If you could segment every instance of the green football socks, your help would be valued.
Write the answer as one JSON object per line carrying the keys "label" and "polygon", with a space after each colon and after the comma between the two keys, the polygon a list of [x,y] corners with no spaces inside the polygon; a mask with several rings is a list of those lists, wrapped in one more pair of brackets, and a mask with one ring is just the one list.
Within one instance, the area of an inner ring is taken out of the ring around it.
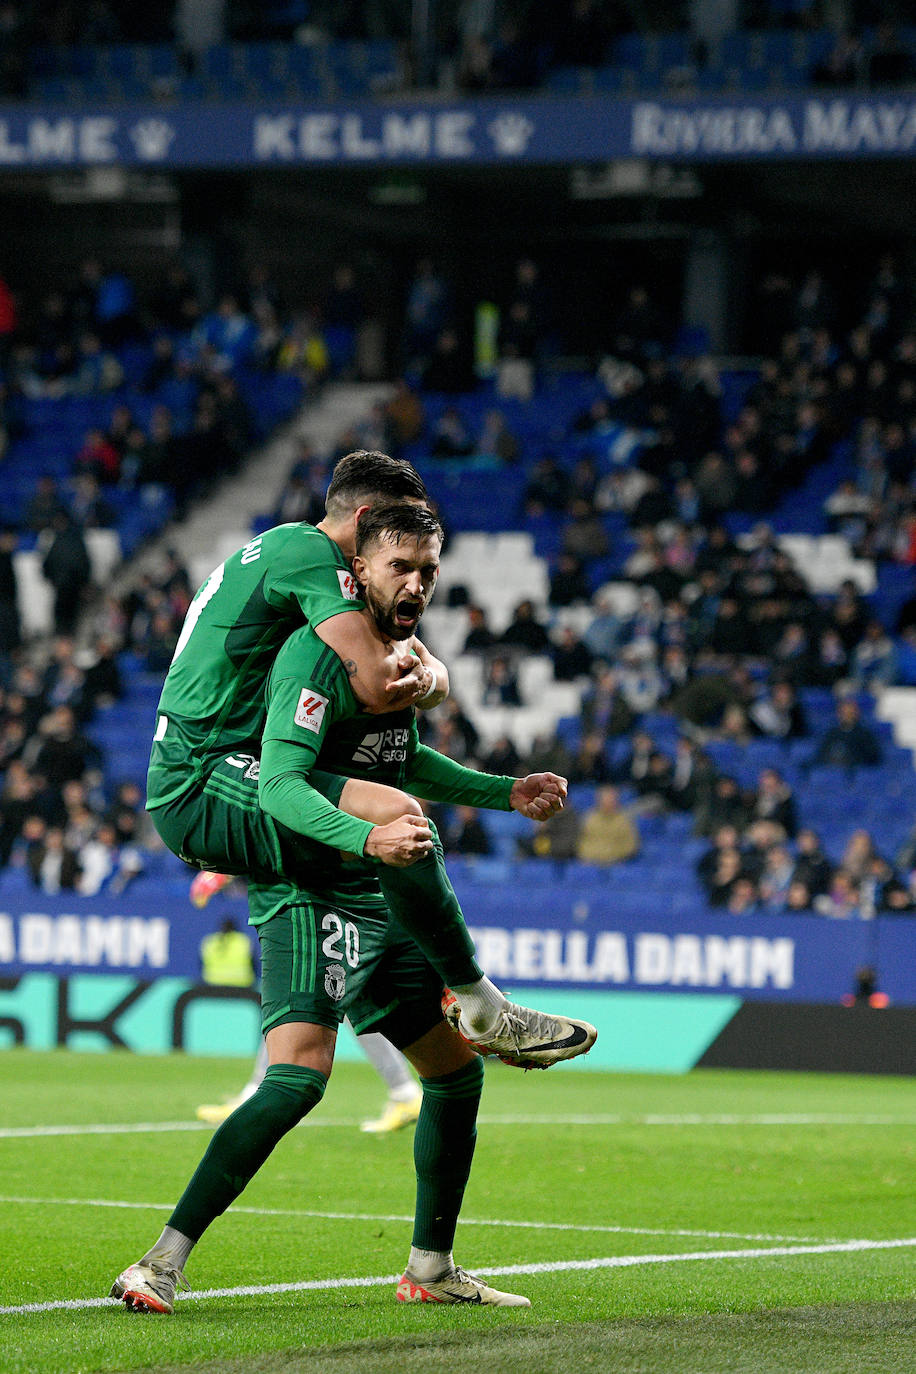
{"label": "green football socks", "polygon": [[476,1140],[476,1119],[483,1085],[484,1071],[482,1059],[476,1058],[465,1067],[442,1077],[421,1080],[423,1103],[414,1136],[414,1157],[417,1179],[417,1201],[412,1245],[415,1249],[446,1255],[451,1252],[458,1217],[472,1162]]}
{"label": "green football socks", "polygon": [[328,1082],[323,1074],[311,1069],[290,1064],[278,1064],[269,1067],[257,1091],[231,1114],[215,1133],[205,1154],[169,1220],[168,1227],[196,1243],[212,1220],[223,1212],[239,1195],[285,1134],[321,1100]]}

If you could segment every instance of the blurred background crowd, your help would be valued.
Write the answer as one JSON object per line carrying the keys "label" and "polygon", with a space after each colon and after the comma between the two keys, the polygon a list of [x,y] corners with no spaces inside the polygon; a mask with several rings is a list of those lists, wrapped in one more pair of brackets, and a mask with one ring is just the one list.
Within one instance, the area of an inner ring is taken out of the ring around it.
{"label": "blurred background crowd", "polygon": [[[863,194],[845,197],[832,238],[820,223],[841,174],[823,164],[807,169],[809,201],[789,168],[664,169],[670,193],[613,189],[612,169],[502,167],[506,184],[421,176],[317,168],[126,177],[116,192],[73,178],[0,176],[9,209],[0,299],[0,880],[89,894],[157,880],[169,869],[143,811],[145,756],[158,690],[196,584],[224,553],[218,503],[257,466],[255,508],[240,508],[237,543],[277,522],[320,519],[333,462],[353,448],[383,449],[418,466],[447,531],[442,581],[423,634],[452,670],[452,698],[421,722],[424,739],[451,756],[503,774],[550,767],[571,779],[571,805],[543,831],[502,816],[447,809],[438,819],[454,862],[503,882],[535,870],[596,876],[617,901],[648,891],[692,909],[866,918],[916,909],[916,739],[894,714],[894,688],[916,685],[916,270],[890,173],[857,163]],[[65,112],[112,103],[374,101],[407,92],[476,97],[516,92],[560,98],[885,91],[903,98],[916,80],[916,32],[906,8],[863,0],[747,0],[715,7],[665,0],[647,16],[623,0],[514,0],[462,6],[182,0],[142,10],[118,0],[0,3],[0,87],[7,98]],[[202,519],[206,548],[190,556],[185,533]]]}
{"label": "blurred background crowd", "polygon": [[[848,917],[914,909],[916,856],[909,833],[889,842],[863,825],[844,843],[811,800],[824,777],[900,780],[913,766],[873,712],[877,693],[895,683],[916,681],[916,604],[910,571],[916,558],[916,345],[910,298],[889,255],[838,294],[819,271],[758,283],[772,346],[756,365],[726,375],[698,339],[636,283],[608,325],[606,352],[571,368],[551,314],[551,288],[532,258],[520,258],[506,286],[491,350],[481,348],[480,318],[456,311],[454,286],[429,257],[419,260],[393,321],[401,369],[392,384],[321,451],[304,439],[258,526],[319,517],[334,460],[357,446],[408,456],[426,474],[451,538],[460,545],[464,493],[498,477],[515,504],[501,513],[506,526],[528,531],[547,571],[544,594],[525,595],[524,570],[509,621],[492,626],[492,607],[462,580],[460,558],[441,594],[460,661],[480,668],[473,712],[460,693],[422,722],[424,739],[456,758],[504,774],[549,767],[570,777],[573,803],[543,832],[500,838],[489,819],[462,809],[439,817],[454,855],[597,865],[638,863],[647,828],[678,817],[683,865],[704,901],[735,914],[761,908]],[[139,878],[155,839],[142,810],[143,777],[113,773],[96,729],[138,681],[161,681],[193,591],[191,576],[173,549],[115,593],[94,583],[85,537],[155,494],[173,518],[240,466],[256,432],[251,417],[260,385],[287,370],[300,397],[318,398],[328,379],[360,376],[361,288],[350,263],[329,270],[327,296],[293,312],[261,266],[207,307],[179,261],[146,298],[128,275],[90,260],[49,296],[31,300],[27,283],[8,283],[3,376],[9,460],[41,424],[36,404],[92,403],[97,421],[5,524],[0,559],[0,862],[23,868],[42,889],[93,892]],[[534,738],[479,730],[479,710],[526,707],[525,662],[548,664],[553,682],[577,684],[580,708]],[[842,537],[850,573],[824,594],[773,528],[792,509]],[[53,637],[23,635],[16,602],[15,551],[33,545],[55,592]],[[891,575],[863,592],[862,562]],[[430,647],[442,652],[430,614]]]}

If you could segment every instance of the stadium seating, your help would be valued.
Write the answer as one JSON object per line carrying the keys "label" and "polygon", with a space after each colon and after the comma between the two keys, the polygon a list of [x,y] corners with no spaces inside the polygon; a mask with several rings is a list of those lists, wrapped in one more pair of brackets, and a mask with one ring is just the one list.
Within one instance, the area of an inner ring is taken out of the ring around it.
{"label": "stadium seating", "polygon": [[401,74],[397,45],[393,40],[378,39],[366,42],[330,41],[308,45],[277,41],[225,42],[209,46],[195,60],[185,59],[176,46],[169,44],[118,43],[98,46],[35,47],[30,56],[29,94],[32,98],[52,102],[129,101],[206,99],[211,101],[323,99],[366,96],[396,89]]}
{"label": "stadium seating", "polygon": [[[263,8],[258,20],[261,38],[214,44],[192,59],[171,44],[114,43],[98,45],[34,46],[29,54],[28,95],[49,102],[196,99],[217,101],[358,98],[399,90],[404,78],[396,40],[387,38],[358,41],[326,38],[306,44],[287,41],[299,22],[288,18],[295,6],[283,6],[284,19],[273,22]],[[711,43],[695,40],[687,30],[669,32],[637,31],[617,38],[604,65],[585,67],[551,65],[548,52],[539,56],[545,91],[555,95],[628,97],[660,92],[706,95],[718,93],[761,94],[791,93],[811,84],[812,75],[837,42],[834,29],[795,27],[736,30]],[[916,61],[916,25],[899,25],[897,32],[902,48]],[[874,28],[865,28],[863,38],[866,53],[874,39]]]}
{"label": "stadium seating", "polygon": [[[154,393],[143,392],[129,378],[136,375],[136,358],[142,353],[148,362],[152,353],[134,344],[127,352],[124,385],[104,395],[24,398],[19,402],[19,419],[22,430],[12,441],[0,467],[0,505],[7,520],[21,525],[35,486],[36,474],[48,473],[62,483],[73,473],[74,460],[88,430],[95,427],[107,430],[115,406],[128,403],[140,427],[145,427],[156,404],[165,404],[171,409],[176,436],[188,432],[193,416],[182,394],[167,382]],[[105,489],[105,501],[114,508],[116,530],[122,555],[128,558],[145,539],[163,527],[173,511],[173,498],[161,487],[151,487],[138,491],[130,489]],[[299,379],[293,375],[243,371],[238,375],[239,391],[251,410],[255,441],[261,441],[282,420],[289,416],[301,399],[302,389]]]}
{"label": "stadium seating", "polygon": [[[588,452],[602,475],[635,462],[645,436],[625,423],[611,423],[583,438],[572,423],[602,391],[594,374],[545,371],[530,404],[499,397],[492,381],[458,397],[426,393],[424,433],[407,449],[455,534],[443,565],[438,596],[424,623],[428,639],[450,666],[453,691],[487,745],[506,733],[522,752],[551,730],[571,749],[581,739],[580,705],[584,682],[556,683],[548,657],[520,657],[517,667],[522,706],[482,706],[483,668],[481,657],[462,654],[466,613],[448,600],[459,586],[486,609],[494,632],[501,632],[518,602],[531,599],[542,617],[583,630],[590,614],[584,605],[553,613],[547,606],[549,560],[561,546],[562,522],[558,514],[525,512],[525,490],[534,462],[550,452],[568,472]],[[871,697],[862,698],[865,716],[883,739],[884,763],[855,778],[810,765],[816,739],[833,722],[834,698],[826,689],[809,689],[801,695],[813,737],[786,745],[758,739],[743,747],[718,739],[706,745],[714,764],[750,789],[763,768],[776,767],[797,792],[802,822],[819,830],[829,853],[837,858],[852,830],[863,824],[881,836],[881,850],[891,855],[909,832],[916,796],[911,748],[916,746],[916,716],[908,697],[883,701],[877,714]],[[125,400],[143,425],[158,402],[169,402],[179,431],[191,422],[191,392],[148,393],[139,388],[152,354],[142,340],[118,351],[125,382],[109,395],[26,398],[21,407],[22,428],[0,468],[0,501],[20,520],[38,469],[65,479],[87,427],[107,427],[114,405]],[[842,444],[766,517],[816,594],[829,595],[851,577],[889,627],[914,585],[911,570],[853,558],[844,539],[826,529],[823,500],[854,467],[854,454]],[[650,899],[687,912],[705,900],[691,872],[702,843],[691,834],[691,816],[640,816],[641,853],[617,871],[576,869],[575,882],[607,892],[623,905]],[[340,88],[352,79],[385,78],[390,52],[364,44],[359,54],[343,46],[316,51],[265,42],[208,49],[200,77],[225,91],[307,78]],[[98,714],[90,732],[107,759],[107,785],[143,777],[158,684],[127,654],[122,661],[129,688],[125,701]],[[509,465],[486,453],[460,459],[432,457],[435,428],[447,407],[455,406],[472,436],[481,433],[486,412],[496,405],[521,442],[523,458]],[[168,497],[144,499],[115,489],[109,493],[117,521],[110,540],[92,550],[98,566],[130,552],[169,515]],[[467,867],[477,881],[505,880],[519,863],[534,882],[540,861],[519,858],[518,845],[531,828],[515,815],[488,814],[483,817],[493,854]],[[622,573],[635,542],[624,514],[610,511],[603,516],[610,551],[589,567],[592,589],[603,585],[623,614],[632,613],[636,593]],[[238,383],[263,435],[299,402],[302,388],[294,377],[241,371]],[[169,75],[168,60],[147,55],[139,66],[125,49],[110,50],[103,71],[76,51],[68,72],[45,72],[42,80],[131,80],[141,68],[149,78]],[[682,45],[631,43],[621,50],[655,73],[686,54]],[[722,414],[735,417],[756,377],[746,368],[722,376]],[[672,715],[647,712],[640,722],[661,750],[673,755],[680,729]],[[776,51],[770,37],[756,45],[747,37],[739,59],[759,71]],[[726,521],[740,541],[758,518],[735,512]],[[22,577],[34,579],[37,555],[27,548],[20,554]],[[628,744],[622,740],[607,745],[608,762],[619,765]],[[572,794],[578,808],[591,806],[595,790],[579,786]],[[838,785],[856,802],[839,813],[835,805]],[[799,45],[793,40],[780,60],[786,64]]]}

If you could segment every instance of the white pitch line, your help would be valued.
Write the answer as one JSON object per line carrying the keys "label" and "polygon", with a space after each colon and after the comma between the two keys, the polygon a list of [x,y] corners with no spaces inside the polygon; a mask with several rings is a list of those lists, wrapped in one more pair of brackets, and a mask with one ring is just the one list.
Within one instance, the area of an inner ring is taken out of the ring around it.
{"label": "white pitch line", "polygon": [[846,1114],[772,1113],[749,1115],[730,1114],[714,1115],[692,1114],[651,1114],[641,1115],[607,1114],[551,1116],[547,1115],[502,1116],[482,1115],[478,1118],[479,1124],[498,1125],[542,1125],[546,1124],[575,1125],[634,1125],[667,1126],[795,1125],[916,1126],[916,1114],[895,1116],[872,1114]]}
{"label": "white pitch line", "polygon": [[[807,1255],[853,1253],[916,1247],[916,1237],[878,1241],[860,1239],[826,1244],[789,1246],[774,1248],[685,1252],[680,1254],[657,1254],[622,1256],[493,1267],[485,1267],[487,1277],[534,1275],[567,1272],[585,1272],[606,1269],[715,1260],[738,1260],[784,1258]],[[275,1295],[283,1293],[383,1286],[398,1283],[398,1275],[341,1278],[204,1290],[194,1293],[177,1292],[176,1299],[195,1301],[217,1298]],[[90,1298],[53,1301],[0,1307],[0,1315],[23,1315],[56,1310],[77,1310],[116,1305],[117,1300],[108,1298]]]}
{"label": "white pitch line", "polygon": [[[10,1139],[96,1135],[142,1134],[213,1131],[214,1127],[210,1124],[196,1121],[179,1121],[175,1122],[149,1122],[113,1124],[59,1125],[0,1128],[0,1139]],[[324,1120],[319,1119],[313,1125],[352,1127],[357,1124],[355,1120],[342,1121],[330,1119]]]}
{"label": "white pitch line", "polygon": [[[550,1125],[598,1126],[617,1125],[650,1126],[773,1126],[829,1125],[834,1126],[916,1126],[916,1115],[839,1114],[677,1115],[570,1114],[562,1116],[540,1115],[480,1115],[477,1123],[482,1126],[505,1125],[509,1126]],[[123,1123],[93,1123],[81,1125],[44,1125],[0,1128],[0,1140],[51,1137],[212,1131],[213,1127],[205,1122],[186,1121]],[[305,1128],[311,1130],[319,1127],[351,1129],[358,1124],[358,1118],[333,1118],[309,1115]]]}
{"label": "white pitch line", "polygon": [[[587,1225],[523,1220],[462,1218],[461,1226],[476,1226],[586,1234],[592,1233],[709,1239],[726,1239],[763,1242],[822,1243],[824,1238],[688,1229],[635,1227],[616,1225]],[[225,1215],[240,1214],[257,1216],[368,1222],[390,1221],[411,1224],[415,1217],[405,1214],[370,1214],[308,1209],[284,1209],[232,1205]],[[150,1211],[171,1210],[172,1204],[117,1200],[66,1198],[62,1199],[7,1195],[0,1195],[0,1205],[35,1205],[93,1207]]]}
{"label": "white pitch line", "polygon": [[647,1115],[641,1119],[640,1124],[651,1125],[812,1125],[824,1125],[877,1126],[900,1125],[910,1126],[916,1123],[916,1115],[898,1117],[873,1114],[822,1114],[770,1113],[747,1116],[728,1114],[717,1116],[685,1114],[679,1115]]}

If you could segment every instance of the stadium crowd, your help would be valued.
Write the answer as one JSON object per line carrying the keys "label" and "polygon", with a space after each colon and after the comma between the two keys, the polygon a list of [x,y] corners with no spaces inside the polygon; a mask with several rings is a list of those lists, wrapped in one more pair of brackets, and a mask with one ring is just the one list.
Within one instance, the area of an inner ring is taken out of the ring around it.
{"label": "stadium crowd", "polygon": [[[544,738],[523,758],[508,737],[484,748],[470,719],[455,702],[426,722],[433,745],[496,771],[520,772],[547,766],[601,791],[584,824],[571,807],[536,842],[534,853],[612,863],[636,853],[639,834],[626,835],[615,787],[624,787],[634,812],[690,811],[697,836],[718,837],[723,824],[732,827],[731,879],[716,886],[715,904],[745,910],[755,905],[832,914],[914,909],[909,857],[874,855],[867,876],[840,854],[813,880],[801,850],[812,837],[798,822],[792,789],[776,768],[762,769],[756,788],[744,788],[715,765],[703,745],[761,740],[783,745],[802,740],[802,768],[828,766],[853,772],[880,764],[884,746],[862,712],[874,691],[899,680],[912,652],[916,601],[909,599],[890,628],[850,578],[830,596],[813,593],[765,521],[818,468],[839,456],[850,474],[824,504],[825,514],[863,557],[913,565],[916,341],[896,263],[887,257],[843,312],[820,272],[762,283],[773,350],[731,418],[724,418],[720,379],[707,357],[675,352],[662,315],[642,288],[635,288],[613,327],[612,356],[598,366],[605,392],[553,440],[558,452],[527,455],[496,404],[476,434],[461,416],[460,396],[470,384],[460,371],[444,389],[455,399],[432,425],[422,405],[438,345],[447,334],[458,357],[468,353],[447,313],[409,343],[416,390],[403,378],[388,409],[378,407],[357,435],[400,451],[402,414],[425,452],[455,465],[481,455],[524,468],[526,478],[517,521],[553,519],[560,534],[543,621],[528,598],[520,601],[509,626],[494,634],[485,607],[469,603],[464,651],[486,657],[484,703],[522,706],[516,671],[521,654],[548,654],[557,680],[590,679],[575,745]],[[455,853],[483,854],[492,846],[478,820],[461,813],[443,829]],[[836,692],[835,721],[812,732],[801,699],[810,687]],[[524,349],[512,329],[500,338],[498,367],[521,358],[537,373],[539,332],[533,327]],[[668,753],[639,726],[656,712],[677,722],[680,737]],[[602,587],[596,568],[639,589],[635,609],[621,612],[612,587]],[[639,436],[634,462],[620,464],[610,451],[622,425]],[[589,604],[594,614],[579,631],[563,613]],[[603,852],[591,834],[601,816],[608,838]],[[431,299],[448,300],[448,284],[439,281]],[[574,459],[563,441],[580,440]]]}
{"label": "stadium crowd", "polygon": [[[519,705],[518,663],[526,655],[549,655],[556,680],[586,682],[581,718],[572,734],[540,739],[523,758],[508,736],[486,748],[457,699],[422,722],[430,743],[489,770],[516,774],[547,766],[596,791],[585,809],[572,805],[526,849],[536,855],[594,863],[623,862],[639,850],[639,816],[681,811],[711,846],[697,873],[712,903],[737,912],[756,906],[844,914],[916,908],[907,856],[871,855],[867,871],[841,854],[825,859],[805,823],[804,788],[797,797],[777,766],[765,767],[750,790],[714,761],[715,745],[805,741],[803,764],[854,770],[879,763],[883,746],[861,711],[873,689],[898,680],[916,627],[912,601],[889,630],[851,580],[830,597],[813,593],[765,521],[826,460],[845,454],[849,473],[826,503],[826,515],[864,555],[910,567],[915,557],[912,443],[916,442],[916,345],[905,291],[889,258],[842,310],[819,273],[764,282],[772,350],[729,410],[720,373],[703,350],[685,345],[645,289],[635,286],[609,326],[608,356],[594,363],[595,398],[539,447],[513,431],[502,404],[504,369],[509,368],[510,395],[539,393],[551,335],[550,308],[535,264],[523,258],[506,286],[493,359],[495,382],[478,430],[463,416],[462,400],[476,389],[472,340],[447,279],[427,260],[420,261],[403,301],[402,374],[391,393],[325,455],[304,446],[263,522],[317,518],[333,460],[353,447],[380,448],[456,468],[483,458],[518,474],[519,507],[506,521],[556,529],[547,606],[522,598],[508,627],[495,634],[484,606],[468,604],[465,651],[486,661],[485,703]],[[261,269],[210,312],[202,311],[191,279],[177,266],[151,301],[138,302],[130,280],[86,262],[69,292],[60,291],[20,326],[14,297],[5,355],[9,415],[29,388],[111,387],[110,428],[87,437],[66,491],[42,481],[23,521],[33,531],[64,524],[71,534],[104,518],[105,492],[154,478],[188,501],[201,491],[187,482],[187,449],[172,469],[136,426],[117,375],[121,345],[138,336],[148,345],[153,384],[188,380],[222,434],[222,447],[196,463],[198,473],[232,469],[247,448],[244,411],[231,384],[239,361],[280,367],[289,348],[311,383],[352,368],[361,320],[359,293],[348,269],[334,276],[326,338],[320,314],[311,314],[312,360],[304,365],[296,324],[279,328],[278,294]],[[17,531],[8,530],[0,547],[0,627],[3,633],[0,828],[3,862],[26,863],[38,883],[92,884],[87,841],[109,855],[105,881],[127,881],[143,865],[136,839],[149,843],[139,785],[109,796],[99,755],[83,733],[101,703],[121,695],[120,655],[151,675],[164,673],[193,590],[174,555],[125,597],[97,597],[77,648],[73,636],[81,609],[73,567],[60,578],[55,645],[20,647],[11,562]],[[491,839],[477,816],[443,816],[443,832],[453,853],[486,853]],[[801,700],[810,687],[837,693],[833,728],[812,732]],[[613,594],[621,581],[636,589],[627,608]],[[652,737],[657,721],[675,722],[676,736]],[[805,847],[824,858],[815,875]]]}
{"label": "stadium crowd", "polygon": [[87,257],[72,281],[59,284],[38,301],[0,282],[0,359],[2,382],[0,418],[4,447],[27,432],[34,402],[109,400],[106,425],[94,424],[85,431],[73,456],[66,494],[57,490],[53,474],[41,474],[37,496],[29,505],[24,524],[35,533],[50,526],[63,507],[83,527],[104,527],[117,522],[112,491],[148,493],[150,487],[167,487],[181,507],[192,497],[199,497],[213,477],[235,470],[253,440],[255,424],[240,385],[247,375],[287,374],[307,389],[319,383],[328,369],[327,353],[307,314],[283,315],[278,289],[261,266],[255,265],[245,279],[221,291],[206,307],[187,270],[175,261],[144,296],[130,276]]}
{"label": "stadium crowd", "polygon": [[97,711],[121,696],[123,684],[113,641],[99,640],[84,669],[78,662],[72,639],[56,638],[43,673],[28,658],[19,663],[6,687],[0,689],[0,765],[4,781],[0,797],[0,865],[11,863],[26,867],[36,887],[50,895],[66,889],[90,896],[102,890],[120,892],[145,869],[143,852],[155,839],[145,817],[141,782],[122,782],[112,789],[106,786],[105,759],[84,730]]}

